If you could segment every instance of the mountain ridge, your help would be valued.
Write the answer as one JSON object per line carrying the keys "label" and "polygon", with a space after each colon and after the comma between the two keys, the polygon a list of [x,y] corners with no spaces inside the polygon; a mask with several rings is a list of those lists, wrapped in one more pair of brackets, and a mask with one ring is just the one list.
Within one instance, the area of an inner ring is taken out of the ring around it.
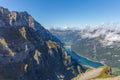
{"label": "mountain ridge", "polygon": [[0,76],[1,74],[0,79],[3,80],[37,80],[55,80],[60,79],[69,80],[79,73],[77,67],[78,66],[82,66],[73,60],[71,58],[67,53],[62,45],[61,41],[54,36],[40,24],[36,21],[35,21],[33,17],[26,12],[9,11],[8,9],[1,7],[0,8]]}

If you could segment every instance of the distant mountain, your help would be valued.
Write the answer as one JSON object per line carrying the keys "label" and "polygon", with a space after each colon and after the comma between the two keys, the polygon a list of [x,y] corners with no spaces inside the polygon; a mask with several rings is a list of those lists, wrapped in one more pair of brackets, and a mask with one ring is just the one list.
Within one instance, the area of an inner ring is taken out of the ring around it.
{"label": "distant mountain", "polygon": [[[75,75],[79,74],[79,71],[80,70],[83,72],[85,71],[85,68],[80,65],[79,63],[72,59],[70,55],[68,55],[59,39],[58,39],[54,36],[47,30],[36,21],[35,21],[33,17],[31,16],[26,12],[21,12],[11,11],[11,13],[8,9],[1,7],[0,8],[0,80],[62,80],[60,79],[69,80],[76,76]],[[78,70],[78,68],[76,67],[80,67],[80,69]]]}
{"label": "distant mountain", "polygon": [[76,40],[80,38],[81,37],[77,34],[81,31],[79,30],[66,29],[66,30],[61,29],[63,30],[59,29],[49,29],[50,32],[59,39],[66,45],[72,45],[72,43]]}
{"label": "distant mountain", "polygon": [[[99,27],[101,28],[97,28],[93,29],[87,28],[79,30],[80,29],[76,30],[57,30],[53,29],[55,30],[50,30],[51,33],[57,37],[64,43],[66,44],[64,45],[71,46],[71,49],[75,52],[82,56],[86,57],[92,60],[98,61],[108,65],[114,68],[114,69],[117,68],[117,71],[120,67],[120,58],[119,60],[120,56],[120,32],[119,28],[105,28]],[[120,73],[120,69],[119,72],[117,73]]]}

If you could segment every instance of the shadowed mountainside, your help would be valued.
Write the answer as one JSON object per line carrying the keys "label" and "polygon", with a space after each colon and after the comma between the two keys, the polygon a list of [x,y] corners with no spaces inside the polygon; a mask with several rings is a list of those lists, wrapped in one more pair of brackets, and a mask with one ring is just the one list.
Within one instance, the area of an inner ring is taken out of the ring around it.
{"label": "shadowed mountainside", "polygon": [[[21,12],[11,11],[11,13],[8,9],[1,7],[0,8],[0,80],[56,80],[60,79],[69,80],[79,73],[77,66],[82,67],[81,65],[80,65],[75,61],[71,59],[71,56],[69,56],[63,47],[61,42],[55,37],[47,30],[37,22],[34,20],[32,16],[31,16],[26,12]],[[81,71],[85,71],[84,67]]]}

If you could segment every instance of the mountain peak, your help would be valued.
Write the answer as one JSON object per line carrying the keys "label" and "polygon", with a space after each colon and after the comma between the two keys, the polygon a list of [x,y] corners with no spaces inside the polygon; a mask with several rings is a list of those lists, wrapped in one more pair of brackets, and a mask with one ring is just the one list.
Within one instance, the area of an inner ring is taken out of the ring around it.
{"label": "mountain peak", "polygon": [[2,7],[0,7],[0,15],[3,14],[8,14],[9,12],[10,11],[6,8]]}
{"label": "mountain peak", "polygon": [[44,80],[57,80],[61,78],[61,75],[64,80],[69,80],[73,77],[76,76],[71,72],[76,71],[77,71],[76,73],[78,74],[78,70],[76,67],[82,65],[78,64],[78,62],[73,60],[67,53],[63,47],[59,39],[58,39],[54,36],[40,24],[36,21],[35,21],[33,17],[26,12],[9,11],[8,9],[1,7],[0,8],[0,76],[0,80]]}
{"label": "mountain peak", "polygon": [[[7,25],[12,26],[22,26],[20,27],[24,26],[28,26],[32,28],[34,28],[35,24],[35,21],[32,16],[27,13],[26,11],[22,12],[12,11],[10,11],[6,8],[0,7],[0,15],[1,13],[0,18],[1,18],[0,21],[1,24],[5,24],[0,26],[9,26]],[[2,22],[7,22],[5,23]]]}

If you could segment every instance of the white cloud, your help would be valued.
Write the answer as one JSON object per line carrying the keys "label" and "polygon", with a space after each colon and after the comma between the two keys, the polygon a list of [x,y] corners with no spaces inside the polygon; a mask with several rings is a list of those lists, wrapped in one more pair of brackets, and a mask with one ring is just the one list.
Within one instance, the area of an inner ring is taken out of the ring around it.
{"label": "white cloud", "polygon": [[115,42],[120,42],[120,34],[117,33],[120,33],[120,29],[119,31],[118,27],[115,28],[97,28],[93,30],[83,30],[83,32],[81,34],[82,38],[96,38],[102,36],[103,36],[103,39],[99,39],[100,42],[105,46],[109,46],[113,44]]}

